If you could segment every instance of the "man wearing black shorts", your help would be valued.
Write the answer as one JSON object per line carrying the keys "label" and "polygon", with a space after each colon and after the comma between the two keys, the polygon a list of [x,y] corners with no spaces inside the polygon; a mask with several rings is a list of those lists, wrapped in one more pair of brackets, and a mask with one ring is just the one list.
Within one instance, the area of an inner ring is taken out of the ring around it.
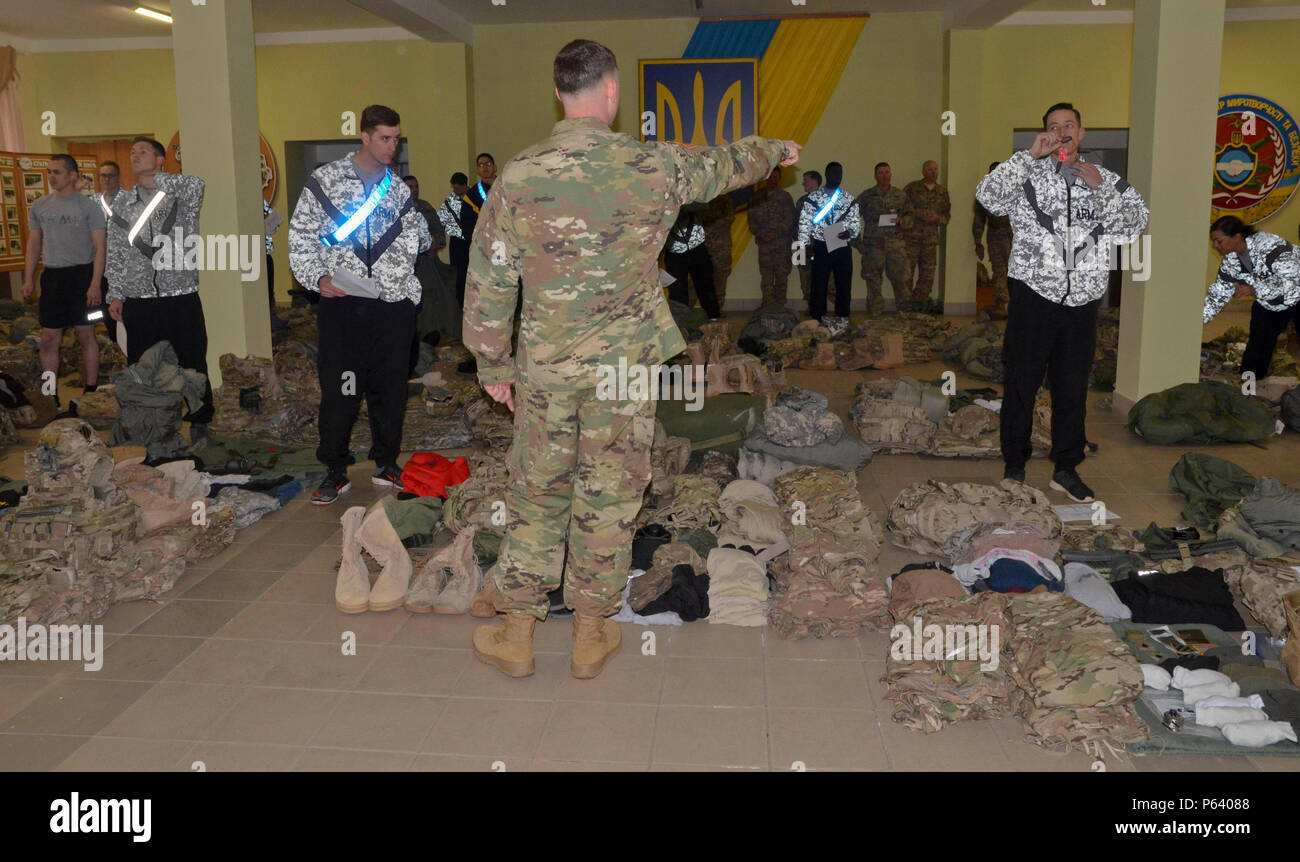
{"label": "man wearing black shorts", "polygon": [[[40,279],[39,318],[42,329],[40,356],[43,371],[50,372],[57,378],[59,361],[59,347],[64,328],[73,326],[81,346],[85,370],[85,392],[94,391],[98,382],[99,354],[90,313],[101,313],[101,281],[105,263],[105,218],[98,205],[79,191],[79,171],[75,158],[58,153],[50,159],[47,172],[52,193],[37,200],[29,210],[29,238],[22,294],[25,300],[31,297],[38,259],[43,259],[45,267]],[[57,390],[54,395],[57,406],[59,402]]]}

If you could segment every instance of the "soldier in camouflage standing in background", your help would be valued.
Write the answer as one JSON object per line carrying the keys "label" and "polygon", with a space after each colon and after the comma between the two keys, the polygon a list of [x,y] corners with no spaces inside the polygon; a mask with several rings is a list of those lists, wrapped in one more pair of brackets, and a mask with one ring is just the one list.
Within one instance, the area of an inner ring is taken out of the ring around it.
{"label": "soldier in camouflage standing in background", "polygon": [[[1009,216],[993,216],[976,200],[974,204],[974,216],[972,227],[977,260],[983,258],[985,228],[987,224],[988,254],[991,266],[995,304],[990,314],[993,320],[1003,320],[1007,318],[1007,308],[1009,300],[1008,278],[1008,264],[1012,243],[1012,233]],[[989,173],[1000,164],[995,161],[989,165]]]}
{"label": "soldier in camouflage standing in background", "polygon": [[[939,166],[933,160],[923,163],[923,179],[909,183],[904,190],[911,202],[914,213],[912,228],[906,234],[915,284],[911,286],[910,295],[902,298],[909,301],[904,310],[924,310],[932,296],[940,238],[940,228],[950,222],[951,208],[948,190],[937,182]],[[909,273],[909,286],[912,280]]]}
{"label": "soldier in camouflage standing in background", "polygon": [[[809,195],[821,187],[823,180],[820,172],[814,171],[803,172],[802,183],[805,193],[795,202],[795,224],[790,233],[789,240],[793,260],[793,246],[797,238],[798,228],[798,215],[802,210]],[[805,303],[810,303],[811,268],[806,259],[801,263],[797,264],[800,282],[801,293]],[[830,304],[834,304],[834,290],[833,285],[830,289]]]}
{"label": "soldier in camouflage standing in background", "polygon": [[[878,316],[884,312],[884,302],[881,290],[883,273],[887,273],[895,296],[896,305],[908,298],[911,268],[905,233],[913,227],[913,211],[910,199],[903,191],[891,186],[892,170],[888,163],[880,162],[874,168],[877,184],[863,192],[858,201],[863,220],[863,237],[856,247],[862,256],[861,273],[868,290],[867,303],[869,316]],[[881,225],[882,216],[886,218],[891,224]]]}
{"label": "soldier in camouflage standing in background", "polygon": [[748,208],[748,227],[757,242],[762,308],[784,307],[787,299],[788,278],[792,267],[792,257],[789,238],[796,225],[796,210],[790,194],[781,188],[781,172],[778,167],[770,175],[766,184],[757,191]]}
{"label": "soldier in camouflage standing in background", "polygon": [[[478,378],[493,398],[515,410],[515,432],[508,463],[507,524],[496,571],[497,609],[506,613],[504,626],[481,626],[472,637],[476,657],[515,678],[533,674],[532,630],[550,609],[547,593],[564,582],[566,604],[575,609],[571,673],[578,678],[594,678],[622,643],[619,625],[606,617],[618,612],[627,576],[635,522],[649,478],[656,402],[648,398],[618,400],[596,386],[606,367],[659,364],[686,348],[659,285],[657,257],[681,206],[761,181],[777,164],[794,164],[800,148],[796,143],[749,136],[725,148],[689,150],[675,143],[643,142],[609,129],[618,112],[621,79],[614,54],[596,42],[578,39],[562,48],[554,62],[555,92],[566,114],[547,139],[521,152],[505,166],[484,203],[471,249],[464,318],[464,342],[478,360]],[[523,279],[519,356],[511,356],[511,333]]]}

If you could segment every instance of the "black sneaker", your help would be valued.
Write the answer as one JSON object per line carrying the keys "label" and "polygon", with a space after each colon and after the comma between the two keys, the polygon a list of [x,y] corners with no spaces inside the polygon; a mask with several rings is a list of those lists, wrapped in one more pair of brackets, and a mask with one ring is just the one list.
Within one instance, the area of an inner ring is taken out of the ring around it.
{"label": "black sneaker", "polygon": [[328,505],[336,501],[340,495],[350,490],[351,486],[346,473],[342,471],[331,471],[314,492],[311,502],[316,505]]}
{"label": "black sneaker", "polygon": [[1094,498],[1092,490],[1082,481],[1075,470],[1071,469],[1058,469],[1053,475],[1050,485],[1052,489],[1063,492],[1073,501],[1081,503],[1092,502]]}
{"label": "black sneaker", "polygon": [[1017,482],[1024,483],[1026,474],[1024,468],[1014,468],[1007,466],[1004,470],[1003,479]]}
{"label": "black sneaker", "polygon": [[395,488],[399,492],[405,490],[400,478],[400,472],[395,465],[389,465],[379,468],[372,476],[372,484],[379,486],[390,486]]}

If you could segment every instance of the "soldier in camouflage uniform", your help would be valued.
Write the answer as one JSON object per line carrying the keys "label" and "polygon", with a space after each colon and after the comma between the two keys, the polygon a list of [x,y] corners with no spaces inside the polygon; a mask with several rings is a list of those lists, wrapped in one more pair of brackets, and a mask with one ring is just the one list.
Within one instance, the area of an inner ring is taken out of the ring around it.
{"label": "soldier in camouflage uniform", "polygon": [[[1012,242],[1012,234],[1009,216],[993,216],[976,200],[974,204],[974,217],[972,228],[977,259],[983,259],[985,229],[987,224],[988,253],[991,264],[995,305],[991,315],[992,319],[1006,319],[1009,294],[1007,279],[1008,265]],[[994,162],[989,167],[990,173],[1000,163]]]}
{"label": "soldier in camouflage uniform", "polygon": [[[795,224],[790,231],[789,242],[791,247],[797,238],[798,228],[798,215],[802,210],[810,194],[820,188],[823,182],[820,172],[814,171],[808,171],[803,174],[802,183],[805,194],[795,202]],[[810,287],[811,271],[809,263],[805,259],[803,263],[797,264],[800,282],[801,293],[805,303],[810,302]],[[829,289],[828,301],[833,307],[834,301],[834,289],[833,282]]]}
{"label": "soldier in camouflage uniform", "polygon": [[732,267],[732,245],[731,230],[735,217],[735,207],[730,195],[722,194],[710,201],[700,220],[706,235],[705,243],[714,271],[714,287],[720,312],[725,310],[726,286]]}
{"label": "soldier in camouflage uniform", "polygon": [[[888,163],[881,162],[874,167],[877,185],[865,191],[857,200],[863,219],[863,237],[856,247],[862,256],[861,273],[867,286],[869,315],[876,316],[884,312],[884,301],[881,293],[882,273],[887,273],[894,292],[896,303],[905,300],[910,283],[911,264],[905,235],[913,226],[913,212],[910,198],[901,190],[891,186],[892,171]],[[880,226],[881,216],[895,216],[893,226]]]}
{"label": "soldier in camouflage uniform", "polygon": [[771,174],[766,185],[757,192],[749,207],[748,214],[749,229],[756,239],[761,282],[762,307],[784,306],[787,298],[787,284],[792,264],[790,236],[796,225],[796,209],[790,194],[781,188],[781,172],[777,168]]}
{"label": "soldier in camouflage uniform", "polygon": [[[565,602],[575,610],[572,674],[579,679],[596,676],[621,643],[619,626],[606,618],[618,610],[627,575],[634,525],[651,472],[650,449],[654,433],[654,400],[614,400],[596,386],[603,366],[658,364],[686,348],[660,289],[656,259],[681,206],[758,182],[779,163],[794,163],[799,145],[750,136],[725,148],[690,150],[670,142],[641,142],[609,128],[619,107],[618,66],[610,50],[590,40],[576,40],[562,48],[554,63],[556,91],[566,113],[548,139],[521,152],[505,166],[485,202],[472,243],[464,319],[465,344],[477,358],[479,379],[492,397],[515,410],[515,434],[508,465],[510,478],[505,495],[506,531],[495,573],[498,609],[506,613],[505,627],[484,626],[473,634],[476,656],[513,677],[533,674],[532,627],[550,609],[547,594],[564,580]],[[523,303],[518,357],[511,357],[511,334],[521,278]]]}
{"label": "soldier in camouflage uniform", "polygon": [[938,165],[933,160],[923,163],[923,179],[908,184],[904,191],[911,202],[914,213],[913,226],[905,234],[910,253],[911,271],[916,277],[915,283],[906,299],[915,307],[929,300],[933,289],[941,227],[950,222],[951,206],[947,189],[937,183]]}

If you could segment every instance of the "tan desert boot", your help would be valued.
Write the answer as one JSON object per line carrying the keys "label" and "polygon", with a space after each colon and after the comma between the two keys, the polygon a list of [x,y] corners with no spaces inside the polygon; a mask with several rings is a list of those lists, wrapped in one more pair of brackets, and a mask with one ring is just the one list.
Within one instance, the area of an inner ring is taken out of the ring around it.
{"label": "tan desert boot", "polygon": [[491,619],[497,615],[495,604],[495,599],[498,593],[495,582],[495,563],[484,572],[482,586],[471,602],[469,612],[472,617],[486,619]]}
{"label": "tan desert boot", "polygon": [[575,612],[573,628],[573,653],[571,663],[571,675],[578,679],[591,679],[597,677],[607,662],[618,650],[621,644],[621,629],[618,623],[612,619]]}
{"label": "tan desert boot", "polygon": [[342,559],[336,583],[336,606],[339,611],[350,614],[365,612],[369,607],[370,583],[367,568],[360,555],[360,547],[357,537],[365,512],[364,507],[356,506],[346,510],[340,520],[343,532]]}
{"label": "tan desert boot", "polygon": [[380,500],[367,511],[358,532],[358,538],[363,548],[384,567],[370,591],[368,608],[372,611],[390,611],[402,606],[405,600],[413,570],[411,559],[391,523]]}
{"label": "tan desert boot", "polygon": [[532,676],[535,669],[532,641],[536,619],[529,614],[509,613],[505,615],[505,626],[486,625],[476,628],[473,637],[473,646],[476,657],[481,661],[496,667],[508,676],[515,678]]}

